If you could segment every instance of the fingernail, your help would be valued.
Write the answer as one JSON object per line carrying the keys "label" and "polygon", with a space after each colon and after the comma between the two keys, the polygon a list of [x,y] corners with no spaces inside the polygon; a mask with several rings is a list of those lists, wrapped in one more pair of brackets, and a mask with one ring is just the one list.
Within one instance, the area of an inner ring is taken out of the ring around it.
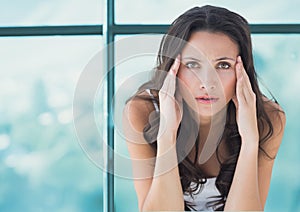
{"label": "fingernail", "polygon": [[172,75],[175,76],[175,69],[172,70]]}
{"label": "fingernail", "polygon": [[238,62],[242,62],[241,57],[242,56],[238,56]]}
{"label": "fingernail", "polygon": [[170,74],[175,76],[175,70],[173,66],[170,71]]}
{"label": "fingernail", "polygon": [[177,61],[175,62],[180,62],[180,58],[181,58],[180,54],[178,54],[175,60]]}

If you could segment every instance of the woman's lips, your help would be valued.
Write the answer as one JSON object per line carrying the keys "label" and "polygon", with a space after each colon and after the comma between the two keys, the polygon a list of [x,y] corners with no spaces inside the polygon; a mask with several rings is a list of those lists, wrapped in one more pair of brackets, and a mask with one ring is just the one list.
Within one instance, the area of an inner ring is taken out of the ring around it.
{"label": "woman's lips", "polygon": [[198,102],[205,104],[212,104],[218,101],[219,99],[219,98],[211,96],[204,95],[206,96],[199,96],[195,98]]}

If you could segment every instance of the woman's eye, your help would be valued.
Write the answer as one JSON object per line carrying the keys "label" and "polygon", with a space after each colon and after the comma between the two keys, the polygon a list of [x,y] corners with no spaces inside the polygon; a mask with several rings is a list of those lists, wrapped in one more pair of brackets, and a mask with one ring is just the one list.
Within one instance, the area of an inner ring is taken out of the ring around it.
{"label": "woman's eye", "polygon": [[230,64],[226,63],[222,62],[224,63],[219,63],[217,66],[218,69],[228,69],[232,66]]}
{"label": "woman's eye", "polygon": [[201,68],[200,67],[200,65],[196,62],[187,62],[185,66],[189,69]]}

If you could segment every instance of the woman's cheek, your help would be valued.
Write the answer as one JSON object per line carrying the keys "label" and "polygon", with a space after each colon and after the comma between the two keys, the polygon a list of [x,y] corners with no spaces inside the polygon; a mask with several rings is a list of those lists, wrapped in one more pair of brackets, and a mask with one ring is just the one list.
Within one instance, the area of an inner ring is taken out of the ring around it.
{"label": "woman's cheek", "polygon": [[233,72],[222,72],[220,73],[219,74],[219,78],[222,85],[220,86],[223,91],[221,91],[221,92],[225,98],[225,104],[227,104],[229,100],[231,100],[233,96],[235,93],[236,81],[235,77],[235,73]]}
{"label": "woman's cheek", "polygon": [[226,81],[226,86],[223,87],[226,87],[225,92],[226,96],[226,100],[228,101],[232,99],[235,94],[236,90],[236,78],[234,77],[232,77]]}
{"label": "woman's cheek", "polygon": [[178,78],[179,83],[183,83],[185,86],[186,87],[191,87],[191,86],[193,83],[195,79],[195,76],[186,70],[184,70],[180,69],[177,76]]}
{"label": "woman's cheek", "polygon": [[185,101],[190,107],[196,111],[198,110],[197,105],[197,101],[196,103],[195,97],[193,93],[193,88],[195,81],[195,79],[192,75],[190,78],[189,74],[185,74],[183,75],[179,73],[178,72],[177,88],[179,88],[179,91],[181,95]]}

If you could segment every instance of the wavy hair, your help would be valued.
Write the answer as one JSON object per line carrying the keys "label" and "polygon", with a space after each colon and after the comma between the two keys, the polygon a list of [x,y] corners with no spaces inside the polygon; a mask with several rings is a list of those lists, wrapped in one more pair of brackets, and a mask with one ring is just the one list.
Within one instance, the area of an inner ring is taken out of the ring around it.
{"label": "wavy hair", "polygon": [[[274,132],[271,121],[265,109],[263,97],[265,97],[260,90],[258,85],[257,76],[254,66],[252,51],[252,46],[249,25],[247,21],[241,16],[224,8],[206,5],[202,7],[194,7],[178,17],[171,25],[161,42],[157,59],[157,66],[151,80],[140,86],[137,93],[134,98],[141,98],[159,104],[158,92],[164,81],[165,75],[160,74],[158,70],[168,71],[173,63],[176,56],[182,52],[186,42],[188,42],[192,33],[199,31],[204,31],[222,33],[226,35],[234,41],[239,46],[239,52],[250,80],[252,88],[256,96],[257,115],[259,134],[259,148],[270,160],[275,159],[262,148],[262,144],[270,138]],[[219,158],[219,145],[216,150],[216,155],[221,166],[220,171],[215,184],[221,195],[217,196],[217,200],[209,202],[207,206],[213,206],[215,210],[223,210],[233,178],[241,146],[241,138],[239,134],[236,119],[236,109],[234,103],[230,101],[227,107],[227,112],[225,128],[222,137],[229,150],[230,156],[222,163]],[[196,134],[196,140],[193,144],[196,148],[196,156],[193,161],[187,157],[183,158],[178,158],[179,163],[178,165],[183,192],[191,195],[200,187],[200,191],[207,179],[204,174],[196,166],[198,155],[198,147],[199,143],[198,138]],[[149,122],[144,129],[144,137],[155,150],[157,145],[153,140],[156,140],[159,127],[159,113],[150,116]],[[180,124],[177,135],[184,131],[189,131],[192,129],[187,129],[184,125]],[[185,145],[183,141],[177,141],[177,146],[178,152]],[[155,95],[141,95],[147,89],[151,90]],[[191,119],[192,114],[184,111],[183,118]],[[185,205],[186,211],[194,206],[189,202],[185,201]],[[197,186],[191,187],[192,181]],[[180,43],[178,40],[186,41]]]}

